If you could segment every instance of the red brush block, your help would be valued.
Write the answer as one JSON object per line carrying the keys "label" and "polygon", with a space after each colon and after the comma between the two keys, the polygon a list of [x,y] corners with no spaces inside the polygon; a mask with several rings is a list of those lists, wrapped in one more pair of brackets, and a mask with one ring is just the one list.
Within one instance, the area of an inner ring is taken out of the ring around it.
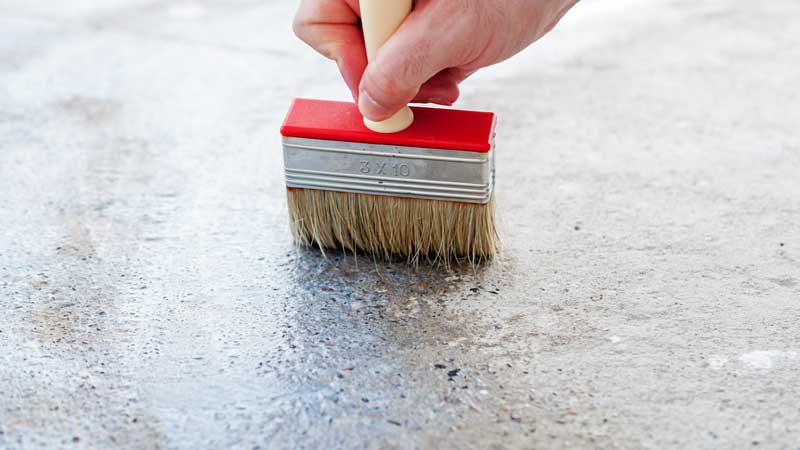
{"label": "red brush block", "polygon": [[355,103],[306,99],[295,99],[292,104],[281,128],[281,134],[285,137],[291,137],[390,145],[445,149],[480,152],[490,152],[496,120],[494,113],[438,108],[411,107],[414,113],[414,123],[407,129],[398,133],[384,134],[371,131],[363,123],[363,118]]}

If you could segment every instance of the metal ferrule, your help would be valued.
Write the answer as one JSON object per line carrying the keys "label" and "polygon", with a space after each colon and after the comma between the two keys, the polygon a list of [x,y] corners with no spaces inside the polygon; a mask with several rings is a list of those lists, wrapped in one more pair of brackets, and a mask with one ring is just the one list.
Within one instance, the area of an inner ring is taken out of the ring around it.
{"label": "metal ferrule", "polygon": [[385,145],[288,137],[283,137],[284,168],[287,187],[336,191],[400,197],[406,197],[476,203],[486,203],[490,200],[494,186],[494,150],[485,153],[466,151]]}

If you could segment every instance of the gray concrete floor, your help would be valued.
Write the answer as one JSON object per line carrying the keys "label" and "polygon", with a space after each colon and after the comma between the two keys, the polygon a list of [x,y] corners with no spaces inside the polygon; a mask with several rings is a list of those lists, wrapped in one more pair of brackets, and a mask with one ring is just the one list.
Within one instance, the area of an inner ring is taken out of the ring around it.
{"label": "gray concrete floor", "polygon": [[217,2],[0,0],[0,449],[49,448],[203,449],[456,448],[473,449],[584,448],[800,448],[800,27],[800,3],[794,0],[759,2],[717,1],[582,2],[553,34],[516,59],[478,76],[466,85],[461,106],[498,112],[498,185],[507,249],[497,261],[478,270],[418,268],[293,249],[287,231],[278,127],[291,97],[347,98],[334,67],[293,39],[289,24],[295,2],[256,0]]}

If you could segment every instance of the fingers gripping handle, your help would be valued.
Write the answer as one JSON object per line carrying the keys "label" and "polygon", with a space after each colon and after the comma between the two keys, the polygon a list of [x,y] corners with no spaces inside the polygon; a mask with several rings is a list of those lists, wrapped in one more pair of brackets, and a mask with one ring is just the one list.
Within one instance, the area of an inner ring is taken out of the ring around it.
{"label": "fingers gripping handle", "polygon": [[[412,7],[412,0],[359,0],[363,30],[368,59],[371,63],[378,50],[396,31],[411,11]],[[405,106],[393,116],[386,120],[377,122],[364,118],[364,124],[373,131],[383,133],[392,133],[401,131],[410,126],[413,121],[413,114],[409,107]]]}

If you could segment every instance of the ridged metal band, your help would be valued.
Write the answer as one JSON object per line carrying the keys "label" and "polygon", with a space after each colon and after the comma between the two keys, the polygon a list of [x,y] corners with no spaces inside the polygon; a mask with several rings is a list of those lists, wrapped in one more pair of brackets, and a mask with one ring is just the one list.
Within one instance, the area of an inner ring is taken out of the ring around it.
{"label": "ridged metal band", "polygon": [[490,200],[494,186],[494,150],[485,153],[465,151],[357,143],[289,137],[283,137],[284,167],[287,187],[349,192],[400,197],[406,197],[477,203],[486,203]]}

